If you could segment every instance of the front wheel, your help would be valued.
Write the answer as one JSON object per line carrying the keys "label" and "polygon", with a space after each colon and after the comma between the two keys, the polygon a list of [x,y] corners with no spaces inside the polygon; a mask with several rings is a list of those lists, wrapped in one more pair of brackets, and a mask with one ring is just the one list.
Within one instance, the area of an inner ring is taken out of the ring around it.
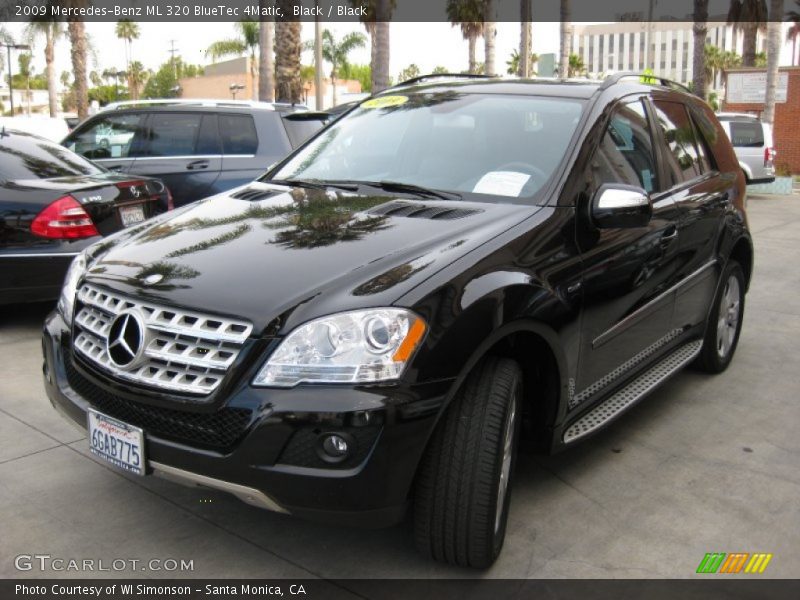
{"label": "front wheel", "polygon": [[490,356],[476,367],[454,399],[434,433],[421,465],[416,487],[414,507],[414,528],[417,547],[424,554],[436,560],[456,565],[483,568],[490,566],[499,554],[504,541],[510,496],[510,485],[514,467],[521,412],[522,373],[516,361]]}
{"label": "front wheel", "polygon": [[710,314],[702,350],[696,361],[696,365],[699,369],[711,373],[719,373],[725,370],[731,362],[737,346],[742,326],[745,300],[745,283],[743,271],[739,263],[731,258],[726,266],[722,276],[721,283]]}

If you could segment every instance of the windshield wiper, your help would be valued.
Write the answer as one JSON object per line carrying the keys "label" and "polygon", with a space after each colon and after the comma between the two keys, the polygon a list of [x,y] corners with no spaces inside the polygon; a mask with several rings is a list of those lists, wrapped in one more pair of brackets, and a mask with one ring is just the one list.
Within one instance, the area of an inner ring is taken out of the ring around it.
{"label": "windshield wiper", "polygon": [[311,189],[325,190],[329,188],[334,188],[354,192],[358,190],[358,185],[354,183],[325,181],[323,180],[299,179],[288,179],[282,180],[276,179],[272,179],[263,181],[281,185],[287,185]]}
{"label": "windshield wiper", "polygon": [[435,198],[445,200],[459,200],[463,198],[459,193],[436,190],[413,184],[390,181],[363,181],[363,185],[374,187],[391,192],[407,193],[429,198]]}

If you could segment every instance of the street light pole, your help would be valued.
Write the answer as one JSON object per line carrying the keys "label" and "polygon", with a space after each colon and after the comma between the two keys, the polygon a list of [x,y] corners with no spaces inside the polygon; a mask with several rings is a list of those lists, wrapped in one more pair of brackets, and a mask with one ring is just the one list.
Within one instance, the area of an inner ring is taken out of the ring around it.
{"label": "street light pole", "polygon": [[11,54],[11,49],[24,50],[29,50],[31,46],[23,44],[18,44],[0,43],[0,46],[4,46],[6,48],[8,61],[8,67],[9,75],[8,73],[9,87],[9,95],[11,114],[12,118],[14,115],[13,85],[13,78]]}

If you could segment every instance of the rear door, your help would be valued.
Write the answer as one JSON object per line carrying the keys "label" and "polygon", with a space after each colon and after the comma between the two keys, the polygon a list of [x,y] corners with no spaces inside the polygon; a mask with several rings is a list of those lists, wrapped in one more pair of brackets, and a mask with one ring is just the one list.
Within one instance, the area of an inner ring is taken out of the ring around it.
{"label": "rear door", "polygon": [[162,180],[172,193],[175,206],[180,206],[203,198],[214,193],[214,184],[219,176],[222,163],[217,118],[216,114],[202,112],[154,111],[148,117],[145,127],[145,138],[142,151],[135,164],[135,173],[156,177]]}
{"label": "rear door", "polygon": [[676,288],[676,305],[673,321],[674,328],[684,331],[703,323],[714,294],[719,268],[716,259],[716,250],[726,208],[731,202],[729,191],[734,181],[735,174],[723,174],[718,170],[707,142],[708,136],[715,135],[714,117],[702,108],[690,108],[675,98],[654,94],[652,105],[658,126],[658,151],[663,169],[662,178],[666,183],[666,196],[672,199],[680,210],[678,282]]}
{"label": "rear door", "polygon": [[63,145],[72,151],[99,164],[107,169],[120,172],[133,172],[135,160],[141,149],[141,145],[144,135],[144,114],[137,112],[114,113],[110,111],[107,115],[102,113],[86,122],[65,138]]}
{"label": "rear door", "polygon": [[251,113],[219,113],[220,136],[223,152],[221,177],[217,184],[217,190],[222,191],[246,184],[265,172],[269,166],[280,160],[292,150],[286,131],[282,125],[280,113],[276,111],[258,110]]}
{"label": "rear door", "polygon": [[[581,331],[581,348],[576,390],[570,406],[575,407],[630,375],[676,338],[670,324],[675,300],[671,290],[677,277],[679,211],[670,195],[662,194],[653,141],[653,128],[641,97],[616,105],[589,168],[590,190],[579,212],[576,239],[584,266],[583,294],[584,302]],[[603,185],[613,183],[640,187],[652,198],[652,217],[647,225],[640,227],[598,229],[588,221],[590,197]]]}

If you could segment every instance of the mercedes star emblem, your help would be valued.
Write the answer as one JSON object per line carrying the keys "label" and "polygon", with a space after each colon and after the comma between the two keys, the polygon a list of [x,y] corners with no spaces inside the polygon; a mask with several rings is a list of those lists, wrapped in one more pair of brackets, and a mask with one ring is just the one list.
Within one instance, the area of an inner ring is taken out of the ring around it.
{"label": "mercedes star emblem", "polygon": [[128,368],[141,358],[145,345],[145,327],[142,319],[136,312],[126,311],[119,314],[111,324],[107,340],[107,353],[112,364],[120,368]]}

